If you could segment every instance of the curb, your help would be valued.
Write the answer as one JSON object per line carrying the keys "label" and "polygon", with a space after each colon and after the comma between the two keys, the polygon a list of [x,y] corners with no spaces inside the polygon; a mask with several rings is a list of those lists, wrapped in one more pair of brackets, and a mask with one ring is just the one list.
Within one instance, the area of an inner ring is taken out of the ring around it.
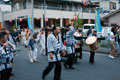
{"label": "curb", "polygon": [[[101,48],[95,52],[100,53],[109,54],[110,52],[110,48]],[[88,46],[83,46],[83,51],[90,52],[90,50]]]}
{"label": "curb", "polygon": [[[105,52],[101,51],[97,51],[95,52],[100,53],[109,54],[111,52]],[[83,49],[83,51],[90,52],[90,50],[87,50]]]}

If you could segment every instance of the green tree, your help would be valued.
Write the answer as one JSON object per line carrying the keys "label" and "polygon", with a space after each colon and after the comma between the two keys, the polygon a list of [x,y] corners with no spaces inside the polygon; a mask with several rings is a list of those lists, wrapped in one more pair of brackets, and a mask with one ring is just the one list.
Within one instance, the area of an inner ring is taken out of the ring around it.
{"label": "green tree", "polygon": [[73,24],[75,28],[82,28],[83,26],[83,20],[79,18],[79,15],[77,15],[77,20],[73,20]]}
{"label": "green tree", "polygon": [[11,32],[14,32],[12,31],[16,28],[16,24],[14,24],[10,29]]}

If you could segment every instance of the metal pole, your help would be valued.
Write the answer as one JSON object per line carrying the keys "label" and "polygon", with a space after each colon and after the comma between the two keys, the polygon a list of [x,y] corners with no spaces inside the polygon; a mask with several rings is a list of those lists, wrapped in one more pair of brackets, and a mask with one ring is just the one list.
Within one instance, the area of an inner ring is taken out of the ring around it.
{"label": "metal pole", "polygon": [[31,6],[32,10],[31,8],[32,12],[32,16],[31,14],[32,19],[33,23],[32,21],[33,25],[33,32],[31,33],[34,33],[34,0],[31,0]]}
{"label": "metal pole", "polygon": [[[18,28],[17,25],[18,27],[17,22],[17,13],[16,16],[15,20],[16,28]],[[15,5],[15,12],[16,14],[16,10],[17,10]]]}
{"label": "metal pole", "polygon": [[82,13],[81,11],[82,15],[82,38],[83,36],[83,0],[82,1]]}
{"label": "metal pole", "polygon": [[45,31],[45,50],[47,56],[47,29],[45,20],[46,16],[45,12],[46,10],[46,1],[44,0],[44,11],[43,16],[43,20]]}
{"label": "metal pole", "polygon": [[82,38],[84,35],[83,30],[83,26],[84,22],[83,24],[84,20],[83,17],[84,19],[83,14],[83,6],[84,8],[83,4],[83,0],[82,1]]}
{"label": "metal pole", "polygon": [[2,29],[4,25],[4,23],[3,12],[2,14]]}
{"label": "metal pole", "polygon": [[[82,38],[84,36],[83,29],[83,0],[82,1]],[[83,50],[83,40],[81,40],[81,49],[83,52],[82,48]]]}
{"label": "metal pole", "polygon": [[17,16],[15,19],[16,28],[18,28],[17,21]]}

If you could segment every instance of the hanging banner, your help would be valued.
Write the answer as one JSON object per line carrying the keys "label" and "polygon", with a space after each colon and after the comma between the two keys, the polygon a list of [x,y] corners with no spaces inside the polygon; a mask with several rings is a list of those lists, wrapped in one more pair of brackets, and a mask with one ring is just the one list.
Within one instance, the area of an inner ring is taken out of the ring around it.
{"label": "hanging banner", "polygon": [[33,31],[33,22],[32,17],[28,17],[27,20],[28,24],[28,28],[32,31]]}
{"label": "hanging banner", "polygon": [[101,21],[100,22],[99,10],[97,8],[95,18],[95,28],[97,31],[98,32],[102,32]]}

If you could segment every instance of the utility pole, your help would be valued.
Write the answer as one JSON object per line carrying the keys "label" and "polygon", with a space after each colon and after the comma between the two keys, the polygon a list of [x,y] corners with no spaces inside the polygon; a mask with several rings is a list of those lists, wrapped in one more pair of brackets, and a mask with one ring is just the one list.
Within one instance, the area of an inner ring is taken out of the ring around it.
{"label": "utility pole", "polygon": [[[82,1],[82,20],[83,22],[83,0]],[[82,24],[83,24],[84,23],[82,23]]]}
{"label": "utility pole", "polygon": [[47,29],[45,20],[46,16],[46,1],[44,0],[44,4],[43,9],[44,7],[43,18],[43,23],[45,30],[45,50],[47,56]]}
{"label": "utility pole", "polygon": [[33,29],[32,33],[34,33],[34,0],[31,0],[31,7],[32,13],[31,17],[32,17]]}
{"label": "utility pole", "polygon": [[[16,28],[18,28],[17,21],[17,13],[15,19]],[[15,10],[15,14],[17,11],[17,5],[16,3]]]}
{"label": "utility pole", "polygon": [[17,16],[15,19],[16,28],[18,28],[17,21]]}

